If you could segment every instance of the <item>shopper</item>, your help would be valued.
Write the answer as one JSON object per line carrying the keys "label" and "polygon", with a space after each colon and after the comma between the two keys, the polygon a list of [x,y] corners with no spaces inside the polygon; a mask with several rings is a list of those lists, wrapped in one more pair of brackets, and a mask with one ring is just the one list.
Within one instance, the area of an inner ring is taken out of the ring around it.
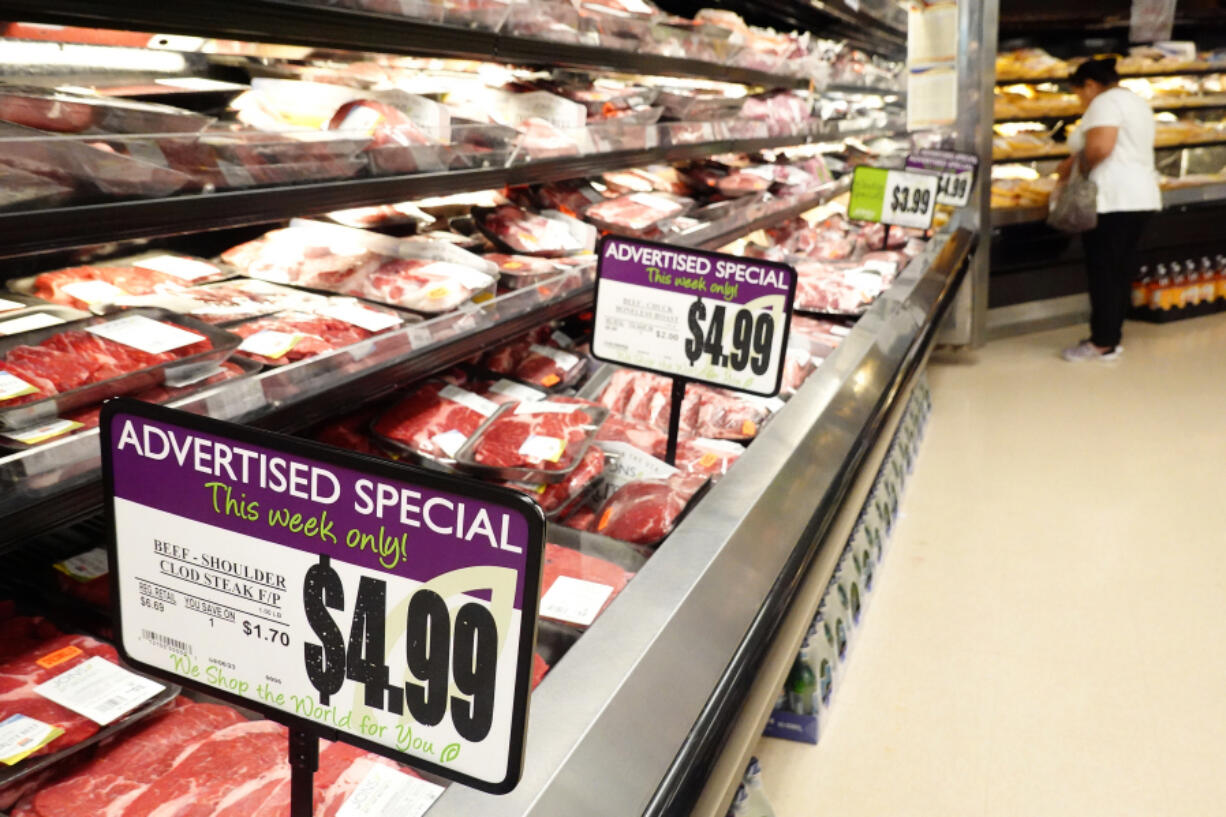
{"label": "shopper", "polygon": [[1058,168],[1061,182],[1067,179],[1075,163],[1097,186],[1098,226],[1083,234],[1091,307],[1091,338],[1065,350],[1062,357],[1071,362],[1116,360],[1122,352],[1122,327],[1130,300],[1131,281],[1138,269],[1136,250],[1146,222],[1162,206],[1154,159],[1155,128],[1152,109],[1144,99],[1120,86],[1115,57],[1088,61],[1078,66],[1070,81],[1086,109],[1080,125],[1068,141],[1073,154]]}

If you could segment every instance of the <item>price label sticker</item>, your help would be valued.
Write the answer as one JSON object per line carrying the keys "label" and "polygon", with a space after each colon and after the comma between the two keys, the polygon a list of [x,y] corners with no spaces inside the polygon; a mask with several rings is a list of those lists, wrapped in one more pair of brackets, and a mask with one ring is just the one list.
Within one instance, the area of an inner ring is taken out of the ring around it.
{"label": "price label sticker", "polygon": [[18,334],[36,329],[63,324],[64,320],[52,314],[46,313],[34,313],[22,317],[14,318],[0,322],[0,335],[6,336]]}
{"label": "price label sticker", "polygon": [[854,220],[875,222],[918,229],[927,229],[931,227],[935,211],[939,178],[931,174],[861,166],[855,168],[848,207],[848,217]]}
{"label": "price label sticker", "polygon": [[218,268],[204,261],[187,257],[164,254],[139,259],[131,263],[139,268],[148,269],[163,273],[189,283],[217,276],[222,273]]}
{"label": "price label sticker", "polygon": [[0,313],[2,313],[26,308],[28,305],[21,302],[0,298]]}
{"label": "price label sticker", "polygon": [[684,248],[610,235],[599,249],[592,355],[599,359],[672,376],[766,396],[779,393],[797,277],[792,267],[775,262]]}
{"label": "price label sticker", "polygon": [[15,714],[0,722],[0,763],[11,766],[16,764],[64,733],[63,729],[20,714]]}
{"label": "price label sticker", "polygon": [[204,336],[170,324],[140,315],[134,315],[89,326],[86,331],[97,336],[152,354],[161,354],[206,340]]}
{"label": "price label sticker", "polygon": [[545,530],[543,514],[531,499],[516,491],[371,458],[137,401],[108,401],[101,420],[105,481],[114,536],[108,556],[116,587],[120,651],[132,666],[334,740],[340,740],[488,792],[510,792],[521,773]]}
{"label": "price label sticker", "polygon": [[936,174],[938,179],[937,204],[955,207],[963,207],[968,206],[979,163],[978,157],[974,154],[935,150],[921,150],[908,156],[906,163],[906,169]]}

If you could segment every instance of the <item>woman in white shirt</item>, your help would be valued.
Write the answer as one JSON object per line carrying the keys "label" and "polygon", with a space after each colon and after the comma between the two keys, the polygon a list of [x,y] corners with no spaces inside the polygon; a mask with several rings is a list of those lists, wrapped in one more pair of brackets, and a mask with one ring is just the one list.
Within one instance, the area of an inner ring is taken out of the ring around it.
{"label": "woman in white shirt", "polygon": [[1073,155],[1058,168],[1061,180],[1067,179],[1075,161],[1097,186],[1098,227],[1083,234],[1091,304],[1091,338],[1065,351],[1064,358],[1072,362],[1115,360],[1122,352],[1122,327],[1130,300],[1131,282],[1138,269],[1136,250],[1148,217],[1162,208],[1154,157],[1155,128],[1152,110],[1148,102],[1120,85],[1114,57],[1087,61],[1079,66],[1069,81],[1087,108],[1080,125],[1068,141]]}

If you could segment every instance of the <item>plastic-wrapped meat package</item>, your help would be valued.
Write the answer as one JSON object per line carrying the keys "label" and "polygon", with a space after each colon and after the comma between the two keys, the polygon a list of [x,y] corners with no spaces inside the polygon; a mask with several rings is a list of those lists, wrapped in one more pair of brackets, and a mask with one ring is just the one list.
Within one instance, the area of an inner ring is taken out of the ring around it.
{"label": "plastic-wrapped meat package", "polygon": [[702,385],[691,385],[687,390],[687,403],[697,397],[698,410],[692,425],[687,424],[688,414],[683,403],[682,428],[690,436],[737,440],[754,438],[769,415],[769,411],[761,404],[744,398],[735,393]]}
{"label": "plastic-wrapped meat package", "polygon": [[807,122],[811,116],[811,104],[795,93],[789,91],[749,97],[741,110],[741,116],[745,119],[765,120],[772,135],[783,135],[796,132],[798,128]]}
{"label": "plastic-wrapped meat package", "polygon": [[516,289],[531,285],[560,272],[559,267],[551,260],[536,256],[495,253],[488,253],[483,256],[484,260],[497,264],[502,283],[509,289]]}
{"label": "plastic-wrapped meat package", "polygon": [[374,413],[370,410],[363,410],[336,420],[330,421],[316,430],[313,436],[316,441],[342,449],[372,456],[383,456],[382,452],[374,445],[368,430]]}
{"label": "plastic-wrapped meat package", "polygon": [[61,592],[90,606],[109,613],[111,600],[109,568],[105,550],[99,548],[80,553],[55,564],[52,573]]}
{"label": "plastic-wrapped meat package", "polygon": [[[212,349],[209,339],[167,321],[158,323],[186,332],[197,339],[170,351],[154,354],[86,331],[70,330],[45,339],[36,346],[22,345],[10,348],[0,362],[0,407],[9,408],[152,367]],[[27,389],[14,388],[24,384]]]}
{"label": "plastic-wrapped meat package", "polygon": [[375,434],[417,454],[432,459],[450,459],[471,435],[497,407],[494,403],[450,384],[434,381],[421,385],[405,398],[382,414],[371,427]]}
{"label": "plastic-wrapped meat package", "polygon": [[19,714],[65,730],[63,734],[31,754],[35,756],[56,753],[87,739],[98,731],[99,726],[95,721],[66,708],[35,692],[34,688],[95,657],[118,664],[118,654],[114,647],[84,635],[64,635],[46,641],[5,661],[0,667],[0,722]]}
{"label": "plastic-wrapped meat package", "polygon": [[368,134],[371,138],[370,146],[378,148],[390,145],[411,146],[423,146],[431,144],[433,140],[404,112],[392,105],[371,99],[349,101],[338,108],[328,124],[330,130]]}
{"label": "plastic-wrapped meat package", "polygon": [[204,261],[171,254],[161,254],[125,261],[116,266],[92,265],[68,268],[42,273],[34,278],[30,293],[49,302],[87,310],[92,307],[112,304],[127,296],[142,296],[162,293],[175,294],[182,292],[188,285],[224,277],[227,273],[216,266]]}
{"label": "plastic-wrapped meat package", "polygon": [[816,345],[825,346],[831,352],[838,348],[842,341],[851,331],[849,326],[833,321],[797,314],[793,314],[790,326],[792,336],[802,337],[808,341],[811,346]]}
{"label": "plastic-wrapped meat package", "polygon": [[156,134],[202,131],[214,119],[191,111],[168,106],[112,97],[94,97],[46,88],[6,85],[0,88],[0,120],[55,133],[74,134]]}
{"label": "plastic-wrapped meat package", "polygon": [[769,166],[756,166],[740,169],[718,181],[717,186],[719,191],[726,196],[741,196],[768,191],[774,183],[774,170]]}
{"label": "plastic-wrapped meat package", "polygon": [[11,167],[0,165],[0,210],[56,206],[72,197],[73,189],[70,185],[57,182],[48,178]]}
{"label": "plastic-wrapped meat package", "polygon": [[424,259],[394,259],[383,264],[368,274],[351,280],[340,290],[342,294],[352,295],[429,314],[437,314],[452,310],[471,299],[473,295],[494,285],[494,279],[485,273],[461,264]]}
{"label": "plastic-wrapped meat package", "polygon": [[867,248],[871,250],[900,250],[906,246],[912,234],[901,228],[891,227],[887,238],[885,225],[877,223],[865,225],[861,231],[861,236]]}
{"label": "plastic-wrapped meat package", "polygon": [[473,215],[480,229],[493,241],[505,246],[512,253],[547,256],[568,255],[593,249],[595,236],[590,227],[575,219],[560,213],[533,213],[508,203],[492,209],[474,208]]}
{"label": "plastic-wrapped meat package", "polygon": [[628,483],[613,494],[596,513],[595,521],[591,529],[597,533],[634,544],[653,546],[661,542],[672,531],[681,515],[693,497],[707,483],[707,476],[692,474],[678,474],[665,480],[646,480]]}
{"label": "plastic-wrapped meat package", "polygon": [[233,327],[231,331],[243,338],[243,343],[238,347],[237,354],[268,366],[279,366],[317,356],[362,341],[376,334],[346,321],[316,314],[291,312],[278,314]]}
{"label": "plastic-wrapped meat package", "polygon": [[551,514],[563,510],[581,497],[603,473],[605,464],[605,454],[598,446],[591,446],[584,455],[579,464],[562,482],[534,484],[520,483],[507,483],[508,487],[521,491],[534,499],[544,512]]}
{"label": "plastic-wrapped meat package", "polygon": [[284,311],[318,312],[332,302],[329,297],[255,279],[239,279],[220,283],[183,289],[158,300],[158,304],[211,324],[220,324],[245,320]]}
{"label": "plastic-wrapped meat package", "polygon": [[318,234],[306,229],[290,227],[272,231],[260,238],[236,246],[222,253],[222,261],[253,277],[268,281],[333,291],[338,291],[350,278],[367,275],[392,258],[387,254],[356,240],[333,239],[331,234]]}
{"label": "plastic-wrapped meat package", "polygon": [[582,180],[565,180],[545,184],[536,189],[536,196],[543,206],[576,217],[581,217],[589,207],[604,200],[605,196],[589,183]]}
{"label": "plastic-wrapped meat package", "polygon": [[528,157],[535,160],[578,155],[582,152],[581,147],[574,135],[555,126],[546,120],[538,117],[531,117],[522,121],[518,127],[520,134],[517,144],[517,151],[524,153]]}
{"label": "plastic-wrapped meat package", "polygon": [[628,444],[661,460],[665,456],[667,448],[667,434],[654,425],[613,413],[608,416],[595,437],[598,442],[620,442]]}
{"label": "plastic-wrapped meat package", "polygon": [[[752,439],[769,414],[763,407],[731,393],[698,384],[688,384],[681,411],[680,434],[685,437],[696,436],[718,439]],[[598,401],[621,416],[651,425],[667,432],[671,403],[671,380],[651,373],[620,369],[612,374]]]}
{"label": "plastic-wrapped meat package", "polygon": [[567,398],[557,398],[552,400],[518,403],[505,408],[483,429],[474,444],[472,456],[475,463],[492,468],[518,468],[542,471],[562,471],[574,464],[581,448],[596,431],[596,424],[586,402]]}
{"label": "plastic-wrapped meat package", "polygon": [[633,193],[597,204],[587,210],[585,217],[602,228],[623,233],[642,233],[684,213],[692,203],[688,200],[663,194],[651,193]]}
{"label": "plastic-wrapped meat package", "polygon": [[535,2],[513,3],[504,27],[504,33],[557,42],[578,43],[581,37],[579,16],[573,5],[565,0],[539,0]]}
{"label": "plastic-wrapped meat package", "polygon": [[501,346],[486,353],[481,360],[481,365],[486,369],[497,374],[511,376],[518,365],[529,353],[531,346],[536,344],[547,343],[552,333],[552,328],[546,324],[535,328],[524,335],[506,343]]}
{"label": "plastic-wrapped meat package", "polygon": [[546,344],[533,344],[528,349],[526,354],[515,366],[510,374],[519,380],[546,388],[554,388],[571,383],[583,371],[585,359],[569,351]]}
{"label": "plastic-wrapped meat package", "polygon": [[549,664],[537,653],[533,653],[532,681],[531,685],[534,690],[543,680],[550,668]]}
{"label": "plastic-wrapped meat package", "polygon": [[787,395],[794,394],[804,383],[811,374],[816,371],[818,363],[810,352],[798,345],[789,344],[786,353],[781,389],[781,393]]}
{"label": "plastic-wrapped meat package", "polygon": [[107,196],[162,197],[198,186],[190,175],[116,153],[113,149],[71,138],[51,138],[42,131],[0,121],[0,165],[43,177],[57,184],[85,194],[97,192]]}
{"label": "plastic-wrapped meat package", "polygon": [[634,574],[626,571],[619,565],[574,549],[548,543],[545,547],[545,556],[541,592],[540,617],[581,628],[589,627],[626,586]]}
{"label": "plastic-wrapped meat package", "polygon": [[675,467],[685,473],[703,475],[716,479],[724,475],[735,461],[744,453],[745,449],[743,445],[725,440],[714,440],[702,438],[679,440]]}
{"label": "plastic-wrapped meat package", "polygon": [[804,311],[841,315],[860,315],[884,289],[881,276],[858,267],[847,268],[817,261],[807,261],[796,265],[798,281],[795,308]]}

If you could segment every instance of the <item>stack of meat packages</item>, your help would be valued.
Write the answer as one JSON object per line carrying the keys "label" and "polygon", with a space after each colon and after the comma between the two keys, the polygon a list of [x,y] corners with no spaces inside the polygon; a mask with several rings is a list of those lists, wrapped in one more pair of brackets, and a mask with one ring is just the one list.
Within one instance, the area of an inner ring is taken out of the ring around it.
{"label": "stack of meat packages", "polygon": [[886,229],[884,225],[852,222],[837,213],[813,225],[801,216],[764,232],[769,244],[750,243],[745,249],[746,256],[787,262],[799,273],[795,307],[799,311],[838,316],[857,316],[863,313],[881,293],[888,289],[909,260],[923,250],[924,231],[899,228]]}
{"label": "stack of meat packages", "polygon": [[[0,809],[19,817],[77,817],[88,814],[118,817],[284,817],[289,806],[288,730],[269,721],[250,721],[236,710],[221,705],[193,702],[181,696],[140,722],[129,714],[114,722],[127,727],[98,744],[66,755],[52,766],[17,778],[0,790]],[[17,615],[12,602],[0,603],[0,721],[24,715],[64,731],[29,757],[40,757],[65,752],[95,735],[101,727],[91,719],[41,696],[34,688],[94,658],[118,664],[116,648],[89,636],[65,634],[46,619]],[[416,778],[412,772],[378,756],[338,743],[321,742],[320,768],[315,777],[315,816],[333,817],[376,765]],[[417,778],[414,784],[427,797],[436,797],[442,788]],[[19,772],[23,760],[11,768]]]}

